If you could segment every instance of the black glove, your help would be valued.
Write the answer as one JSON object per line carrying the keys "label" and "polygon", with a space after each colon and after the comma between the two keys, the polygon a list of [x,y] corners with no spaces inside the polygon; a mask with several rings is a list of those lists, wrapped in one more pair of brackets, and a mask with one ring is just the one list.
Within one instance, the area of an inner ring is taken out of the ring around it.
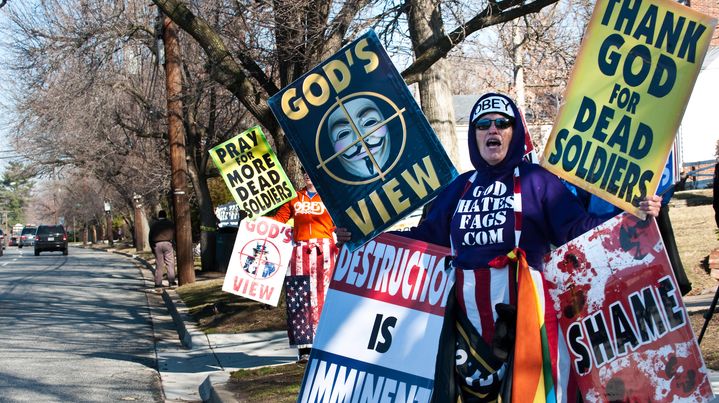
{"label": "black glove", "polygon": [[503,361],[507,361],[509,354],[512,350],[514,345],[516,333],[516,314],[517,310],[515,306],[503,303],[498,303],[495,307],[497,314],[497,319],[495,323],[495,330],[492,341],[492,352],[497,358]]}

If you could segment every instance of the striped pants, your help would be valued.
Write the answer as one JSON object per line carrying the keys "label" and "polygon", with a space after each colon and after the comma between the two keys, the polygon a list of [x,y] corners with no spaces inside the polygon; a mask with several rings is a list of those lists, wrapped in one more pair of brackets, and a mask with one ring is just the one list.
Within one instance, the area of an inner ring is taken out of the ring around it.
{"label": "striped pants", "polygon": [[[461,310],[476,331],[487,344],[491,346],[497,314],[495,307],[499,303],[509,303],[516,306],[516,269],[506,267],[500,268],[486,268],[471,270],[456,269],[456,291],[457,309]],[[560,332],[557,313],[552,305],[549,293],[549,286],[545,281],[541,272],[531,269],[530,273],[540,296],[540,302],[544,312],[544,321],[549,341],[552,369],[558,402],[572,401],[576,392],[574,382],[569,381],[570,373],[568,349]],[[516,334],[516,343],[522,343],[522,334]],[[504,375],[498,373],[496,379],[501,381]],[[567,387],[572,397],[568,399]],[[465,382],[472,382],[472,379],[466,379]]]}
{"label": "striped pants", "polygon": [[287,312],[287,321],[289,342],[291,346],[299,348],[311,347],[320,317],[322,309],[334,268],[338,250],[333,239],[323,238],[297,242],[294,248],[292,258],[285,280],[285,289]]}

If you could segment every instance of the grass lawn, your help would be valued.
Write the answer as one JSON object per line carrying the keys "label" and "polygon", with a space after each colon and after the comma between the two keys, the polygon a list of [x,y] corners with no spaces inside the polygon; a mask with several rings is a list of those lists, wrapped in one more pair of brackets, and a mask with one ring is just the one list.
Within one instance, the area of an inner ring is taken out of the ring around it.
{"label": "grass lawn", "polygon": [[[178,292],[193,316],[199,323],[200,328],[207,332],[231,333],[266,330],[283,330],[287,327],[284,300],[280,300],[278,307],[274,308],[221,291],[222,279],[218,278],[209,280],[199,273],[198,282],[178,288]],[[709,276],[708,255],[714,249],[719,247],[711,202],[711,190],[678,193],[674,198],[674,206],[670,208],[670,216],[682,262],[693,287],[690,295],[713,294],[718,282]],[[289,364],[258,369],[239,371],[232,374],[231,385],[242,401],[255,402],[296,402],[305,364]],[[707,367],[719,370],[719,315],[715,315],[706,331],[701,347]],[[690,314],[690,321],[697,337],[705,320],[702,312]]]}

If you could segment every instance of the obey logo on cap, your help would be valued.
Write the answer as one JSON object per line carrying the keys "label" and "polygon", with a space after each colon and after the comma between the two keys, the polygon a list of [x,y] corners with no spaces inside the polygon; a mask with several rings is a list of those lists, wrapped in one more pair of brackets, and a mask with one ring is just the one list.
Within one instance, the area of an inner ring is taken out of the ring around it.
{"label": "obey logo on cap", "polygon": [[510,101],[500,96],[491,96],[480,101],[471,119],[471,122],[475,122],[481,116],[488,113],[500,113],[510,117],[515,117]]}

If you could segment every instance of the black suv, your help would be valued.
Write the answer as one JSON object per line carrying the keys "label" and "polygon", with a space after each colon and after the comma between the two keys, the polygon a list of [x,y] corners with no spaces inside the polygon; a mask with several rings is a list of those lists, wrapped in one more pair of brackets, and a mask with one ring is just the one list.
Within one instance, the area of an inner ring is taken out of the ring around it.
{"label": "black suv", "polygon": [[67,235],[63,226],[64,225],[40,225],[38,228],[35,236],[34,251],[35,256],[37,256],[43,251],[62,251],[64,256],[68,254],[68,246]]}

